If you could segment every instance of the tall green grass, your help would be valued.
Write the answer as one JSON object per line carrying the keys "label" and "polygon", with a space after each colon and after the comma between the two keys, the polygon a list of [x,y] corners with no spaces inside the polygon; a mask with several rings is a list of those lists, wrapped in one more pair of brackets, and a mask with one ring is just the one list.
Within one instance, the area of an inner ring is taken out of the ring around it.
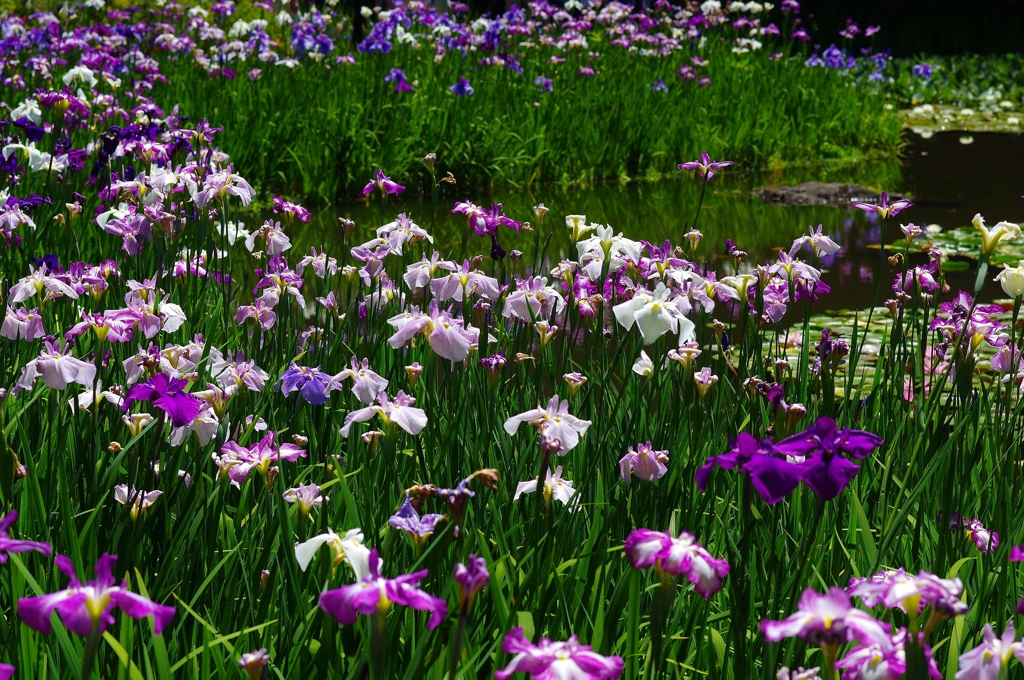
{"label": "tall green grass", "polygon": [[[460,182],[480,188],[657,177],[703,150],[738,161],[750,169],[829,159],[863,159],[867,154],[891,158],[899,145],[901,122],[881,97],[867,96],[839,73],[807,68],[796,58],[769,62],[763,54],[735,55],[725,47],[706,53],[711,88],[679,79],[680,58],[634,58],[616,46],[592,44],[602,56],[592,62],[599,75],[593,78],[575,75],[587,63],[573,52],[565,64],[548,65],[549,51],[527,50],[521,59],[523,74],[449,55],[438,65],[426,54],[401,46],[385,56],[358,54],[356,66],[305,63],[294,69],[266,65],[259,80],[250,81],[241,70],[231,82],[185,64],[164,67],[169,81],[160,96],[180,102],[182,112],[196,118],[205,117],[224,125],[223,148],[265,190],[331,201],[351,200],[367,181],[367,168],[384,167],[400,182],[415,184],[422,177],[421,160],[426,153],[438,153]],[[392,67],[402,68],[416,91],[397,93],[382,80]],[[460,98],[447,90],[460,76],[470,78],[476,93]],[[554,92],[543,95],[533,80],[540,75],[554,79]],[[648,89],[660,77],[670,87],[667,93]]]}

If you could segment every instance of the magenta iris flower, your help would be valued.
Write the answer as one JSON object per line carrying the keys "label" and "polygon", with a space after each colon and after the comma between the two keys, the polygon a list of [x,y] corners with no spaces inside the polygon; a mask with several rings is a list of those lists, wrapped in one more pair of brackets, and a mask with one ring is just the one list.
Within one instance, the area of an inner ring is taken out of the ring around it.
{"label": "magenta iris flower", "polygon": [[382,170],[378,168],[374,178],[369,181],[362,191],[362,196],[367,196],[376,188],[384,195],[389,194],[397,196],[405,190],[405,187],[396,183],[389,177],[385,176]]}
{"label": "magenta iris flower", "polygon": [[861,468],[849,458],[860,460],[870,455],[884,442],[878,435],[860,430],[837,428],[835,421],[827,417],[821,417],[805,432],[788,437],[775,445],[775,451],[803,460],[799,465],[802,473],[802,481],[824,499],[829,500],[839,495]]}
{"label": "magenta iris flower", "polygon": [[794,490],[800,483],[803,473],[799,465],[790,462],[777,451],[771,442],[766,440],[759,441],[748,433],[743,432],[739,434],[733,443],[731,450],[721,455],[708,458],[705,464],[697,471],[696,478],[697,486],[702,492],[706,491],[711,472],[715,466],[728,470],[736,469],[748,475],[753,486],[768,504],[775,504]]}
{"label": "magenta iris flower", "polygon": [[575,634],[567,641],[555,641],[542,637],[536,646],[526,638],[522,628],[515,628],[507,633],[502,645],[503,652],[515,655],[511,662],[502,670],[495,671],[494,675],[497,680],[507,680],[516,672],[526,673],[538,680],[570,679],[575,680],[602,680],[616,678],[622,674],[624,663],[623,658],[616,656],[606,657],[594,652],[590,646],[580,644]]}
{"label": "magenta iris flower", "polygon": [[905,613],[911,612],[918,614],[928,605],[932,605],[937,613],[946,618],[966,614],[969,608],[960,598],[965,588],[959,578],[951,579],[942,579],[927,571],[921,571],[917,575],[909,574],[902,568],[895,570],[885,571],[866,578],[852,578],[847,587],[848,594],[852,597],[859,597],[865,607],[874,607],[880,604],[890,609],[898,608]]}
{"label": "magenta iris flower", "polygon": [[706,152],[702,152],[700,159],[696,161],[685,162],[678,165],[678,169],[688,171],[696,170],[703,179],[709,182],[717,170],[734,165],[733,161],[713,161]]}
{"label": "magenta iris flower", "polygon": [[319,599],[320,607],[345,626],[355,623],[359,614],[385,613],[393,603],[419,610],[430,612],[427,628],[432,630],[442,622],[447,614],[447,602],[421,590],[417,585],[429,573],[425,570],[389,579],[380,576],[379,571],[382,562],[375,548],[369,555],[369,574],[357,582],[337,589],[324,592]]}
{"label": "magenta iris flower", "polygon": [[454,570],[454,576],[459,586],[460,592],[460,603],[467,603],[471,605],[476,593],[487,585],[489,577],[485,559],[474,554],[470,554],[466,562],[457,564]]}
{"label": "magenta iris flower", "polygon": [[654,565],[659,571],[675,575],[685,574],[690,582],[694,584],[696,592],[704,597],[708,598],[723,588],[722,580],[728,576],[730,566],[726,560],[715,558],[696,541],[693,535],[684,531],[677,537],[668,532],[661,532],[648,529],[638,529],[631,532],[624,545],[625,552],[634,568],[640,569]]}
{"label": "magenta iris flower", "polygon": [[78,578],[71,560],[62,554],[55,561],[57,567],[71,580],[67,589],[46,595],[18,600],[17,613],[27,625],[45,634],[52,634],[50,617],[55,610],[66,627],[81,636],[89,635],[95,627],[100,633],[115,622],[111,612],[116,608],[132,618],[139,619],[152,615],[154,619],[154,632],[159,635],[175,616],[175,608],[161,605],[128,590],[126,581],[118,586],[113,576],[113,566],[118,556],[104,553],[95,565],[96,578],[83,583]]}
{"label": "magenta iris flower", "polygon": [[453,85],[449,88],[452,93],[458,96],[469,96],[473,94],[475,90],[474,89],[467,78],[460,77],[457,83]]}
{"label": "magenta iris flower", "polygon": [[890,624],[881,622],[864,612],[853,607],[848,594],[838,587],[831,587],[826,594],[820,594],[811,589],[806,589],[800,599],[797,612],[782,621],[765,620],[761,621],[761,629],[768,641],[775,642],[792,637],[800,637],[812,644],[818,645],[841,644],[855,640],[863,644],[868,645],[888,639]]}
{"label": "magenta iris flower", "polygon": [[189,425],[198,417],[203,404],[202,400],[184,391],[188,384],[186,379],[169,378],[165,373],[158,373],[148,381],[134,385],[128,390],[121,408],[125,413],[135,401],[152,402],[154,406],[165,412],[173,427],[184,427]]}
{"label": "magenta iris flower", "polygon": [[261,440],[249,447],[245,447],[232,440],[225,443],[221,449],[221,455],[213,454],[213,459],[222,473],[228,477],[237,486],[243,485],[254,470],[264,476],[269,487],[276,475],[278,469],[272,464],[282,460],[295,463],[300,457],[306,458],[306,451],[295,444],[285,443],[278,446],[275,441],[275,432],[269,430]]}
{"label": "magenta iris flower", "polygon": [[331,391],[339,388],[338,383],[329,375],[320,371],[319,367],[313,368],[298,365],[292,362],[288,370],[284,372],[278,382],[282,394],[286,396],[294,392],[298,391],[305,401],[313,405],[321,405],[327,402]]}
{"label": "magenta iris flower", "polygon": [[8,559],[8,553],[19,553],[31,551],[35,551],[47,555],[51,554],[51,547],[48,543],[14,539],[10,537],[9,530],[16,520],[18,516],[17,510],[13,510],[0,520],[0,564],[4,564]]}

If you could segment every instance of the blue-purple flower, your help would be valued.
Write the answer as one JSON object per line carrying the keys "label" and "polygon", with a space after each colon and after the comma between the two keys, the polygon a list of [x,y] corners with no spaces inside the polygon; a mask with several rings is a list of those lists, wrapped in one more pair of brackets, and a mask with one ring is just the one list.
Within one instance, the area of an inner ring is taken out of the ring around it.
{"label": "blue-purple flower", "polygon": [[9,536],[9,530],[16,520],[18,516],[17,510],[13,510],[0,520],[0,564],[6,563],[8,559],[8,553],[19,553],[31,551],[35,551],[47,555],[51,554],[51,547],[48,543],[14,539]]}
{"label": "blue-purple flower", "polygon": [[733,161],[715,161],[711,159],[707,152],[702,152],[700,159],[696,161],[684,162],[677,166],[679,170],[689,171],[696,170],[701,177],[706,181],[710,181],[717,170],[734,165]]}
{"label": "blue-purple flower", "polygon": [[389,525],[404,532],[412,538],[413,542],[419,545],[434,532],[438,521],[445,516],[438,514],[432,514],[420,515],[412,504],[407,494],[398,511],[388,520]]}
{"label": "blue-purple flower", "polygon": [[452,93],[458,96],[469,96],[473,94],[475,90],[474,89],[467,78],[460,77],[456,84],[452,85],[449,89]]}
{"label": "blue-purple flower", "polygon": [[861,468],[850,459],[861,460],[871,455],[884,442],[878,435],[860,430],[837,428],[835,421],[823,416],[804,432],[787,438],[775,445],[774,450],[798,460],[801,473],[801,480],[825,500],[833,499],[840,494]]}
{"label": "blue-purple flower", "polygon": [[736,468],[748,476],[754,488],[768,504],[775,504],[781,500],[798,486],[802,477],[802,470],[798,465],[787,460],[774,446],[770,441],[764,440],[759,441],[748,433],[739,433],[729,452],[708,458],[705,464],[697,471],[696,478],[697,486],[702,492],[706,491],[710,474],[715,466],[728,470]]}
{"label": "blue-purple flower", "polygon": [[319,367],[314,368],[296,365],[293,361],[289,368],[282,375],[278,382],[282,394],[286,396],[294,392],[298,391],[305,401],[313,405],[321,405],[327,402],[331,391],[340,388],[338,382],[331,376],[320,371]]}

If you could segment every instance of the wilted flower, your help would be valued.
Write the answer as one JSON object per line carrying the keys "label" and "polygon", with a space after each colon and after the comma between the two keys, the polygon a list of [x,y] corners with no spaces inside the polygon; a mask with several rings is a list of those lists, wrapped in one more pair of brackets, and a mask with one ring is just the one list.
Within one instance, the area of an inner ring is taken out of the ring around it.
{"label": "wilted flower", "polygon": [[654,565],[658,571],[674,575],[685,574],[690,582],[694,584],[696,592],[704,597],[708,598],[723,588],[722,580],[728,576],[730,568],[727,560],[715,558],[696,541],[693,535],[685,531],[676,536],[666,531],[662,532],[646,529],[638,529],[631,532],[624,545],[625,552],[634,568],[641,569]]}

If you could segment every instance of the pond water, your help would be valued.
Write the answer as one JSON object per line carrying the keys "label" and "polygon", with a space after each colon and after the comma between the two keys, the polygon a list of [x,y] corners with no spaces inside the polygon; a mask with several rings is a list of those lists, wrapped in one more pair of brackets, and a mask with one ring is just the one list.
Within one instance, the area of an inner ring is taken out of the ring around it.
{"label": "pond water", "polygon": [[[979,211],[990,225],[1001,220],[1024,222],[1020,165],[1024,154],[1024,136],[976,132],[970,145],[962,142],[963,133],[938,133],[926,139],[910,132],[901,162],[850,167],[798,169],[775,175],[752,175],[732,167],[717,175],[710,184],[697,225],[704,235],[699,255],[712,258],[721,270],[732,266],[725,254],[724,240],[729,237],[750,254],[748,264],[777,258],[773,250],[790,247],[791,241],[818,223],[844,250],[831,262],[826,262],[824,279],[833,291],[816,305],[815,311],[863,308],[871,304],[878,258],[879,225],[872,214],[826,206],[788,207],[764,204],[751,190],[760,186],[779,186],[811,180],[851,182],[909,193],[915,207],[899,215],[889,229],[889,243],[901,241],[899,223],[938,224],[945,230],[967,225]],[[429,188],[409,187],[401,201],[389,204],[387,222],[402,210],[435,236],[435,244],[441,252],[459,256],[466,231],[465,217],[449,213],[455,201],[468,199],[480,204],[501,203],[511,218],[535,223],[531,207],[543,202],[550,211],[536,235],[503,230],[501,241],[506,250],[520,248],[532,254],[535,239],[551,238],[546,261],[556,263],[571,247],[563,216],[582,213],[592,222],[610,225],[630,238],[657,242],[669,238],[678,243],[694,219],[701,186],[691,176],[659,182],[638,182],[580,188],[535,188],[531,191],[510,189],[485,196],[446,186],[435,206]],[[313,245],[338,243],[338,217],[353,219],[358,228],[350,243],[368,241],[383,220],[376,196],[373,202],[333,206],[315,212],[314,220],[294,241],[300,252]],[[973,287],[974,270],[947,273],[953,289]],[[490,253],[490,240],[471,236],[465,250],[469,255]],[[988,300],[1003,296],[998,284],[988,283],[981,297]],[[889,283],[896,273],[889,269],[879,302],[890,296]]]}

